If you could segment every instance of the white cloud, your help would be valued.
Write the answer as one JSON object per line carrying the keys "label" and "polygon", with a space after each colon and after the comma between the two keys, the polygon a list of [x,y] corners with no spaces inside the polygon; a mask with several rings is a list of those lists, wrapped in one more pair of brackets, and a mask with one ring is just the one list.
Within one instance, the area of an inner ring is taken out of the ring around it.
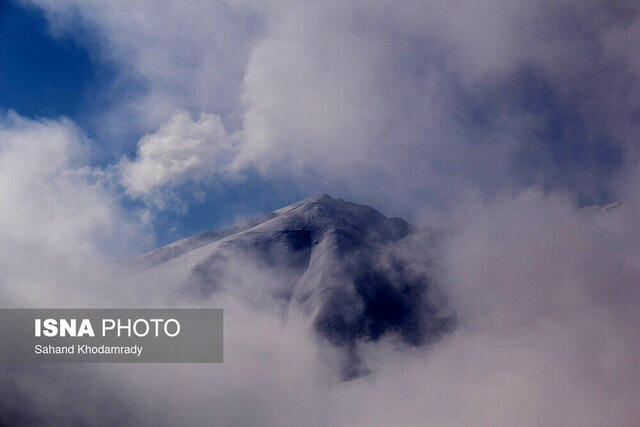
{"label": "white cloud", "polygon": [[132,160],[123,160],[120,165],[122,176],[121,181],[130,196],[137,197],[148,195],[158,191],[161,187],[170,188],[184,183],[189,180],[199,180],[227,172],[233,152],[232,136],[228,135],[219,116],[202,113],[196,122],[185,112],[179,112],[166,122],[156,133],[142,137],[138,143],[136,155]]}
{"label": "white cloud", "polygon": [[[78,16],[99,35],[101,56],[120,64],[122,73],[140,78],[148,88],[144,95],[113,107],[120,119],[104,120],[107,126],[127,122],[146,130],[162,127],[176,110],[218,114],[228,132],[239,135],[237,154],[230,159],[233,168],[257,167],[268,176],[295,176],[299,185],[313,187],[311,176],[321,178],[326,191],[367,196],[368,200],[412,214],[425,203],[438,206],[473,187],[486,191],[538,183],[594,193],[607,184],[607,173],[599,174],[600,154],[612,146],[632,146],[637,121],[620,118],[632,116],[639,102],[635,56],[625,35],[638,25],[632,2],[578,1],[473,1],[331,2],[163,2],[90,2],[38,0],[57,31],[73,32]],[[556,132],[557,141],[548,141],[559,119],[557,112],[541,111],[534,98],[532,108],[522,111],[515,105],[531,93],[518,95],[517,74],[528,68],[537,71],[542,107],[574,110],[573,128]],[[542,156],[544,165],[532,164],[527,176],[516,156],[532,152]],[[586,165],[565,166],[561,153],[579,151]],[[155,184],[129,181],[130,194],[139,194]],[[583,126],[594,141],[578,135]]]}
{"label": "white cloud", "polygon": [[71,304],[77,300],[76,291],[84,287],[95,290],[95,299],[103,292],[98,290],[105,280],[100,277],[101,265],[116,257],[125,256],[143,248],[151,243],[136,226],[135,222],[120,206],[117,195],[109,189],[109,179],[102,171],[89,168],[86,140],[70,120],[28,120],[10,112],[0,120],[0,239],[4,242],[0,246],[0,293],[7,304],[30,305],[39,303],[45,305],[58,303]]}

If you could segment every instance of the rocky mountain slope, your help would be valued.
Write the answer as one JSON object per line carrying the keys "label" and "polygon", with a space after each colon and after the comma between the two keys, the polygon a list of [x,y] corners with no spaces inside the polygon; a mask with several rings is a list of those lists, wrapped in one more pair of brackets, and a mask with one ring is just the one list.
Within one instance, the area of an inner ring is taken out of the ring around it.
{"label": "rocky mountain slope", "polygon": [[425,345],[435,340],[454,326],[454,319],[434,284],[428,268],[428,255],[409,243],[420,232],[400,218],[388,218],[372,208],[323,195],[319,195],[223,230],[213,231],[178,241],[142,256],[139,261],[148,275],[158,275],[179,285],[179,292],[183,297],[199,299],[214,298],[219,292],[234,292],[251,304],[271,310],[278,309],[286,317],[295,312],[310,320],[313,330],[319,341],[343,353],[340,369],[345,380],[360,375],[365,371],[358,358],[358,344],[364,341],[376,341],[389,334],[409,346]]}

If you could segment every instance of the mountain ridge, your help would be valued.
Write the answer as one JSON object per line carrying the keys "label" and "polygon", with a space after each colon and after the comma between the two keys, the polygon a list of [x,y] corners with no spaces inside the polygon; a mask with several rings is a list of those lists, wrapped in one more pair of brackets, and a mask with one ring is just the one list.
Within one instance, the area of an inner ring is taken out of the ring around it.
{"label": "mountain ridge", "polygon": [[[310,207],[316,204],[329,208],[345,207],[352,210],[356,207],[368,209],[372,215],[386,218],[378,211],[368,206],[347,202],[341,199],[335,199],[325,193],[320,193],[311,197],[276,210],[241,222],[232,226],[204,232],[178,240],[137,257],[138,261],[145,266],[149,266],[168,261],[185,253],[235,234],[250,230],[282,215],[301,208]],[[412,228],[413,226],[400,218],[388,218],[400,227]],[[308,227],[309,231],[318,228]]]}

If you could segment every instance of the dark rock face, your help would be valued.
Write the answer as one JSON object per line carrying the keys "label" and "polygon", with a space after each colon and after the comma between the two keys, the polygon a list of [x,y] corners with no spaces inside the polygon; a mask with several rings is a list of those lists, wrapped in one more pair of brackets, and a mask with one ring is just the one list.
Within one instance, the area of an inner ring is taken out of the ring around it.
{"label": "dark rock face", "polygon": [[345,356],[340,368],[344,380],[356,377],[366,372],[358,357],[358,343],[365,341],[374,342],[390,334],[408,346],[421,346],[434,341],[454,327],[454,318],[445,306],[426,268],[415,261],[415,256],[408,257],[400,248],[416,230],[407,222],[398,218],[388,218],[371,208],[320,195],[294,204],[264,216],[219,232],[212,232],[180,241],[142,257],[143,264],[151,270],[161,268],[185,269],[183,293],[193,298],[207,299],[222,291],[240,291],[261,306],[281,305],[287,311],[293,309],[304,312],[312,321],[313,329],[319,340],[344,351]]}

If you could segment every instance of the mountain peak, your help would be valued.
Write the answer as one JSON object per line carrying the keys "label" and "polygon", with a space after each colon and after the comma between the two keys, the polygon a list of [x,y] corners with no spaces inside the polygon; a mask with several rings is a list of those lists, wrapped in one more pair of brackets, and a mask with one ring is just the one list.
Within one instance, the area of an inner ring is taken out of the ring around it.
{"label": "mountain peak", "polygon": [[329,231],[339,231],[354,235],[365,236],[383,241],[396,240],[408,235],[412,227],[409,223],[399,218],[388,218],[376,210],[368,206],[345,201],[341,199],[334,198],[327,194],[320,193],[261,216],[250,219],[227,228],[209,231],[180,240],[150,252],[139,257],[139,261],[146,266],[150,266],[165,262],[206,245],[242,233],[247,233],[305,230],[321,233]]}
{"label": "mountain peak", "polygon": [[329,195],[325,193],[319,193],[305,200],[307,200],[311,202],[332,203],[336,203],[336,199],[333,198]]}
{"label": "mountain peak", "polygon": [[389,218],[370,207],[320,194],[223,230],[212,231],[173,243],[143,256],[142,262],[149,277],[161,277],[179,288],[176,292],[185,297],[205,300],[221,292],[232,292],[258,306],[281,310],[286,317],[293,310],[309,317],[317,337],[328,342],[342,353],[339,369],[344,379],[354,378],[367,372],[358,355],[358,343],[377,340],[387,334],[393,334],[409,345],[422,345],[437,339],[453,327],[454,318],[443,311],[428,273],[420,271],[429,263],[404,258],[408,252],[396,249],[409,241],[403,239],[411,233],[412,226],[400,218]]}
{"label": "mountain peak", "polygon": [[[300,210],[307,210],[319,206],[339,210],[343,209],[348,205],[355,205],[357,204],[350,203],[340,199],[336,199],[324,193],[320,193],[313,196],[286,206],[275,211],[277,213],[283,214],[291,211],[295,209]],[[357,205],[361,206],[365,205]]]}
{"label": "mountain peak", "polygon": [[345,201],[341,199],[334,198],[326,194],[318,194],[275,211],[276,217],[269,221],[269,227],[277,226],[285,228],[299,227],[324,231],[331,229],[337,229],[345,231],[357,231],[374,235],[383,240],[396,240],[410,233],[411,225],[400,218],[388,218],[375,209],[368,206]]}

